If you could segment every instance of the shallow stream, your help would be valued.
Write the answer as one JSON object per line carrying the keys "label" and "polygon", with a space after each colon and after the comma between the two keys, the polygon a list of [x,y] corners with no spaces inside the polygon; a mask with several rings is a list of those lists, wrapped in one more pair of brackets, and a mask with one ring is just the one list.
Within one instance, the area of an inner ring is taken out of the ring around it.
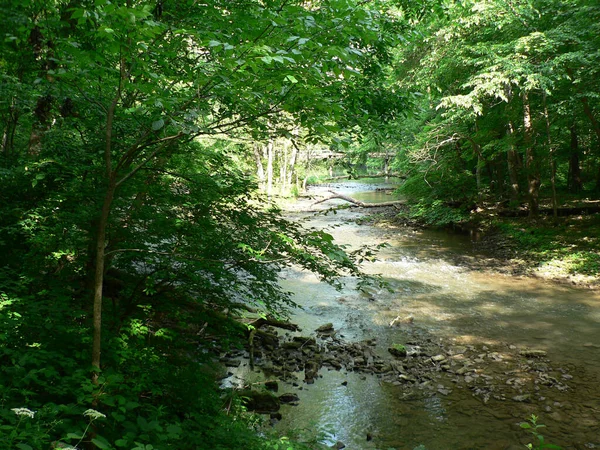
{"label": "shallow stream", "polygon": [[[348,449],[522,449],[526,443],[538,443],[518,426],[533,413],[548,427],[542,430],[548,441],[568,449],[600,448],[600,296],[598,292],[529,278],[512,277],[485,269],[485,263],[476,267],[455,262],[463,258],[483,262],[489,255],[476,255],[469,235],[359,224],[355,220],[366,214],[355,209],[338,211],[337,214],[309,214],[300,207],[289,213],[295,220],[307,220],[307,225],[327,229],[339,242],[353,246],[388,243],[376,261],[365,265],[366,272],[382,274],[392,291],[372,288],[367,294],[355,291],[351,278],[342,292],[320,282],[311,274],[290,269],[283,274],[281,285],[294,293],[294,300],[304,308],[295,312],[292,321],[300,325],[304,336],[315,335],[314,329],[331,321],[339,337],[351,342],[377,338],[375,352],[390,357],[386,348],[395,343],[410,344],[422,340],[441,344],[447,357],[462,358],[465,347],[475,356],[453,361],[453,370],[434,372],[431,380],[421,384],[389,382],[375,375],[322,367],[314,384],[284,384],[280,392],[294,392],[301,398],[297,406],[282,405],[282,420],[273,426],[281,433],[294,433],[305,440],[317,440],[331,446],[340,440]],[[389,201],[391,198],[386,192],[374,192],[375,187],[345,182],[329,188],[368,201]],[[519,356],[523,348],[545,351],[547,356],[540,361]],[[473,369],[466,377],[454,371],[454,362]],[[344,203],[337,200],[317,205],[321,210]],[[398,326],[389,325],[397,317]]]}

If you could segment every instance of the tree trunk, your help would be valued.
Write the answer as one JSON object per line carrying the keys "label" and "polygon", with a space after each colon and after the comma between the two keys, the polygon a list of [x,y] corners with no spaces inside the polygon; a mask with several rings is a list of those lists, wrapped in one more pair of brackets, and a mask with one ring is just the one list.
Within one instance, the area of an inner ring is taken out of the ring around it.
{"label": "tree trunk", "polygon": [[267,195],[270,196],[272,195],[273,183],[273,163],[274,153],[273,142],[274,141],[270,140],[266,147],[267,153]]}
{"label": "tree trunk", "polygon": [[102,308],[103,289],[106,255],[106,234],[111,207],[115,192],[116,186],[114,178],[111,173],[111,175],[105,196],[97,231],[96,244],[96,255],[94,285],[93,314],[93,334],[92,357],[92,366],[95,370],[92,376],[92,381],[96,384],[99,376],[101,357]]}
{"label": "tree trunk", "polygon": [[289,142],[286,138],[283,143],[281,152],[280,169],[280,193],[285,194],[287,190],[287,183],[288,177],[287,178],[288,161],[288,154]]}
{"label": "tree trunk", "polygon": [[543,101],[544,115],[546,127],[547,139],[548,151],[550,162],[550,168],[551,172],[550,174],[552,194],[552,200],[553,216],[556,218],[558,215],[558,203],[556,189],[556,171],[555,150],[552,143],[550,124],[549,115],[546,100],[546,94],[544,91],[543,96]]}
{"label": "tree trunk", "polygon": [[526,147],[526,154],[525,163],[527,172],[529,207],[529,213],[530,217],[534,217],[538,215],[539,205],[540,174],[533,139],[533,128],[531,114],[531,108],[527,92],[523,93],[523,105],[524,135]]}
{"label": "tree trunk", "polygon": [[[19,117],[16,107],[12,104],[9,109],[8,116],[6,121],[6,125],[3,132],[1,145],[2,151],[5,155],[9,155],[12,151],[14,146],[14,137],[18,123]],[[14,104],[14,98],[13,101]]]}
{"label": "tree trunk", "polygon": [[105,132],[105,145],[104,154],[107,184],[107,188],[98,224],[96,239],[96,247],[95,270],[93,290],[94,294],[93,301],[93,322],[92,365],[94,372],[92,375],[92,383],[97,384],[98,379],[101,366],[101,349],[102,315],[103,286],[105,269],[106,255],[106,235],[111,208],[117,184],[116,181],[116,174],[113,170],[112,165],[112,144],[113,122],[116,109],[120,96],[120,88],[108,109]]}
{"label": "tree trunk", "polygon": [[293,178],[295,173],[295,167],[297,159],[298,153],[298,149],[297,145],[293,142],[292,141],[293,146],[292,153],[290,157],[288,171],[288,186],[291,186],[293,182]]}
{"label": "tree trunk", "polygon": [[518,172],[519,160],[514,140],[515,136],[514,126],[511,120],[508,124],[508,133],[510,141],[507,153],[507,163],[509,175],[510,186],[510,194],[511,200],[515,203],[519,201],[520,193],[520,189],[518,179]]}
{"label": "tree trunk", "polygon": [[262,163],[262,156],[259,150],[258,144],[254,143],[253,146],[253,152],[257,169],[257,177],[259,182],[259,186],[263,189],[265,188],[264,183],[265,185],[265,174],[264,167]]}
{"label": "tree trunk", "polygon": [[570,141],[570,147],[569,172],[569,190],[576,193],[581,192],[583,185],[581,177],[579,146],[578,145],[578,138],[575,125],[574,123],[570,129],[571,140]]}
{"label": "tree trunk", "polygon": [[580,98],[583,105],[585,115],[587,116],[591,123],[594,131],[597,137],[599,143],[600,145],[600,124],[595,117],[589,105],[587,97],[583,96],[585,97]]}

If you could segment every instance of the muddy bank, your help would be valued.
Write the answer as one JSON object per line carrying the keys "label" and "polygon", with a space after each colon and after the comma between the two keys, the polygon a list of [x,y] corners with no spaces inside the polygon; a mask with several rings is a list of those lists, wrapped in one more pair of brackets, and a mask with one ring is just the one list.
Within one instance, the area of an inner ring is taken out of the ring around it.
{"label": "muddy bank", "polygon": [[[445,232],[469,236],[471,240],[471,254],[466,255],[452,254],[447,255],[454,263],[470,270],[479,271],[494,271],[502,274],[520,277],[530,277],[596,290],[600,289],[600,272],[594,275],[571,274],[550,265],[541,265],[539,258],[532,256],[531,251],[520,248],[516,242],[496,227],[486,227],[482,230],[478,230],[474,224],[466,224],[459,227],[445,229]],[[362,210],[363,216],[357,219],[355,223],[382,227],[388,229],[409,229],[420,230],[429,228],[423,224],[408,218],[400,212],[398,207],[382,207],[375,210]]]}

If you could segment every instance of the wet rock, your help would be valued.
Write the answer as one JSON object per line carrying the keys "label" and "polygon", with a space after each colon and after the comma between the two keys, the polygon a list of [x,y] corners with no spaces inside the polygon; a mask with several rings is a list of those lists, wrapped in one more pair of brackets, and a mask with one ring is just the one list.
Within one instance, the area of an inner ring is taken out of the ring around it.
{"label": "wet rock", "polygon": [[396,357],[406,357],[407,355],[407,351],[403,344],[393,344],[392,346],[388,348],[388,352],[391,354]]}
{"label": "wet rock", "polygon": [[446,360],[446,357],[444,355],[440,354],[439,354],[432,357],[431,358],[432,361],[437,362],[441,362]]}
{"label": "wet rock", "polygon": [[305,364],[305,380],[308,384],[312,384],[314,382],[314,378],[318,375],[319,365],[317,362],[313,361],[307,361]]}
{"label": "wet rock", "polygon": [[316,332],[319,333],[330,333],[334,331],[334,327],[332,323],[327,323],[323,325],[322,325],[316,329]]}
{"label": "wet rock", "polygon": [[280,408],[280,404],[281,402],[279,398],[270,392],[266,391],[248,390],[241,390],[238,395],[244,399],[244,404],[249,411],[254,411],[258,413],[268,413],[277,412]]}
{"label": "wet rock", "polygon": [[521,350],[519,353],[520,355],[529,358],[536,358],[545,357],[547,354],[547,352],[542,350],[528,349],[524,349],[526,350]]}
{"label": "wet rock", "polygon": [[300,349],[302,345],[302,342],[296,341],[290,341],[282,344],[282,348],[287,349]]}
{"label": "wet rock", "polygon": [[338,450],[342,449],[346,447],[344,443],[340,441],[338,441],[332,446],[330,447],[333,449],[338,449]]}
{"label": "wet rock", "polygon": [[265,388],[270,391],[277,392],[279,388],[278,382],[273,380],[270,380],[265,382]]}
{"label": "wet rock", "polygon": [[452,391],[451,389],[446,388],[442,386],[443,387],[438,387],[437,392],[445,396],[449,395]]}
{"label": "wet rock", "polygon": [[415,377],[410,375],[404,374],[400,374],[398,378],[403,381],[405,382],[409,382],[413,383],[417,381]]}
{"label": "wet rock", "polygon": [[524,395],[519,395],[512,397],[512,400],[516,402],[531,402],[531,395],[529,394],[522,394]]}
{"label": "wet rock", "polygon": [[241,361],[236,359],[222,358],[220,361],[227,367],[238,367],[241,365]]}
{"label": "wet rock", "polygon": [[299,395],[297,395],[293,393],[285,393],[281,395],[278,398],[281,403],[286,403],[286,404],[298,402],[300,400],[298,396]]}
{"label": "wet rock", "polygon": [[271,413],[270,415],[270,419],[274,420],[279,421],[282,419],[282,414],[278,412],[274,413]]}
{"label": "wet rock", "polygon": [[461,355],[465,353],[466,353],[467,349],[465,346],[456,346],[449,349],[451,355]]}
{"label": "wet rock", "polygon": [[302,347],[303,346],[314,346],[316,345],[316,341],[314,337],[300,336],[294,336],[292,341],[300,342]]}

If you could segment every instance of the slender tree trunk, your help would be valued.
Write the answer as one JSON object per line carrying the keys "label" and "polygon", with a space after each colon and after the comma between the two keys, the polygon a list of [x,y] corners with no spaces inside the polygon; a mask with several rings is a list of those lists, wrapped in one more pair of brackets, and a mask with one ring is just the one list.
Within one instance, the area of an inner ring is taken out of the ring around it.
{"label": "slender tree trunk", "polygon": [[552,194],[552,201],[553,215],[556,219],[558,215],[558,203],[556,189],[556,171],[555,150],[552,141],[549,116],[546,99],[546,94],[544,91],[543,96],[543,101],[544,115],[546,128],[548,151],[550,162],[550,168],[551,172],[550,174]]}
{"label": "slender tree trunk", "polygon": [[575,124],[573,124],[570,129],[571,140],[570,141],[569,177],[569,190],[576,193],[582,190],[583,185],[581,177],[580,160],[578,140]]}
{"label": "slender tree trunk", "polygon": [[103,285],[104,279],[106,256],[106,246],[108,221],[114,196],[116,189],[116,174],[113,170],[112,165],[112,144],[113,122],[116,109],[120,96],[120,88],[118,93],[113,100],[108,110],[105,133],[105,147],[104,154],[107,183],[107,188],[98,224],[96,239],[96,250],[94,284],[93,311],[93,331],[92,354],[92,366],[94,369],[92,376],[92,382],[96,385],[101,367],[101,350],[102,316]]}
{"label": "slender tree trunk", "polygon": [[2,151],[5,155],[9,155],[12,151],[14,146],[14,137],[16,130],[19,118],[19,116],[16,108],[13,103],[13,105],[10,106],[7,118],[6,125],[3,132],[1,145]]}
{"label": "slender tree trunk", "polygon": [[259,150],[258,144],[254,143],[253,146],[253,152],[257,169],[257,175],[259,182],[259,186],[263,189],[265,188],[264,183],[265,185],[265,174],[264,167],[262,163],[262,156]]}
{"label": "slender tree trunk", "polygon": [[507,153],[507,164],[509,176],[510,188],[510,197],[513,202],[518,202],[520,195],[520,190],[518,178],[518,170],[519,162],[516,147],[514,142],[515,136],[514,126],[511,120],[508,124],[508,133],[510,141]]}
{"label": "slender tree trunk", "polygon": [[288,186],[291,186],[293,182],[293,178],[295,173],[295,167],[298,155],[298,146],[293,142],[292,141],[293,147],[292,152],[290,157],[288,171]]}
{"label": "slender tree trunk", "polygon": [[288,178],[287,176],[288,162],[288,158],[289,140],[285,139],[282,146],[280,168],[280,190],[283,195],[287,190],[287,182]]}
{"label": "slender tree trunk", "polygon": [[270,196],[272,195],[273,183],[273,163],[274,153],[273,142],[271,139],[266,146],[267,156],[267,195]]}
{"label": "slender tree trunk", "polygon": [[541,181],[536,152],[533,140],[533,129],[531,113],[531,106],[526,91],[523,95],[523,105],[524,135],[526,147],[526,155],[525,162],[527,173],[529,205],[529,213],[530,217],[534,217],[538,215],[539,211],[539,192]]}
{"label": "slender tree trunk", "polygon": [[101,358],[102,309],[103,290],[106,256],[106,235],[111,207],[114,197],[116,186],[114,178],[111,176],[105,197],[97,230],[96,243],[96,252],[93,309],[93,334],[92,357],[92,367],[96,370],[92,376],[92,382],[97,383],[100,368]]}
{"label": "slender tree trunk", "polygon": [[594,131],[597,137],[599,143],[600,145],[600,124],[596,118],[595,117],[589,105],[587,97],[583,96],[585,97],[580,98],[583,105],[585,115],[587,116],[591,123]]}

